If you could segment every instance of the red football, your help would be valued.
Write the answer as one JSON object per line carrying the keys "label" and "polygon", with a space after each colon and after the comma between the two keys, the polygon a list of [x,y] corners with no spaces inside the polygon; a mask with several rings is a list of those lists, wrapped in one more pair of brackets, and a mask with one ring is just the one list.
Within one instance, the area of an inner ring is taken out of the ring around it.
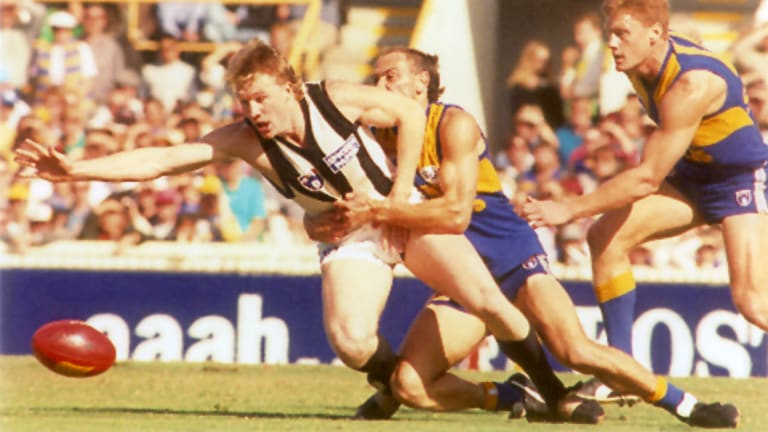
{"label": "red football", "polygon": [[82,321],[72,320],[61,320],[52,322],[44,325],[35,332],[32,338],[32,347],[34,354],[39,361],[48,368],[57,373],[72,377],[87,377],[103,373],[113,365],[116,355],[115,348],[106,335]]}

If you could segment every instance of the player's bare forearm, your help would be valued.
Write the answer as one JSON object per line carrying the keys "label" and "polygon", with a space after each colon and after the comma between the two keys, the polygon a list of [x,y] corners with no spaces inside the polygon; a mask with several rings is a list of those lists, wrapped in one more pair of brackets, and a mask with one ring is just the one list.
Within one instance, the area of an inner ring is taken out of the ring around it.
{"label": "player's bare forearm", "polygon": [[200,148],[192,148],[195,144],[188,144],[189,148],[181,148],[185,146],[165,147],[148,147],[116,153],[105,157],[93,159],[77,161],[73,163],[70,173],[74,180],[129,181],[142,181],[149,180],[166,175],[176,174],[193,170],[205,165],[210,159],[205,156],[205,144],[199,144]]}
{"label": "player's bare forearm", "polygon": [[417,170],[419,157],[423,146],[425,122],[423,113],[406,113],[399,120],[397,142],[397,167],[393,184],[392,197],[399,200],[407,200],[413,187],[414,180],[414,176]]}
{"label": "player's bare forearm", "polygon": [[653,193],[658,189],[662,179],[657,178],[642,166],[627,170],[599,186],[594,192],[576,197],[568,202],[571,213],[569,219],[573,220],[596,215],[612,209],[619,208],[629,204]]}
{"label": "player's bare forearm", "polygon": [[425,233],[436,234],[462,234],[466,229],[470,219],[471,207],[468,214],[466,207],[458,203],[454,203],[442,198],[435,198],[416,204],[410,204],[401,202],[383,201],[376,201],[371,204],[374,223],[386,223]]}

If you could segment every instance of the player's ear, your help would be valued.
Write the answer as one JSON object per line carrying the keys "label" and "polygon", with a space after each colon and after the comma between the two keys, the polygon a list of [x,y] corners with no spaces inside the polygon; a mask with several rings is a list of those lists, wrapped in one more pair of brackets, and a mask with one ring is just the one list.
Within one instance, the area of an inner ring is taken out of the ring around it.
{"label": "player's ear", "polygon": [[659,43],[663,38],[664,34],[664,30],[662,24],[658,22],[653,24],[650,28],[650,40],[652,44]]}
{"label": "player's ear", "polygon": [[425,92],[426,92],[429,85],[429,78],[430,80],[429,73],[426,71],[421,71],[418,75],[418,81],[420,85],[420,93]]}

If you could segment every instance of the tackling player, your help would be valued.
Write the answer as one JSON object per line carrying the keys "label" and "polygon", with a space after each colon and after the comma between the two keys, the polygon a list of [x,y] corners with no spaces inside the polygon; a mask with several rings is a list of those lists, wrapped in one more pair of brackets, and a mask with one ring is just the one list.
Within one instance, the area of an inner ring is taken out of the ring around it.
{"label": "tackling player", "polygon": [[[630,356],[616,349],[600,345],[588,339],[577,317],[573,303],[561,284],[547,270],[545,255],[533,230],[516,214],[501,188],[496,172],[488,158],[487,143],[473,117],[458,107],[438,102],[440,86],[437,58],[413,49],[397,48],[384,54],[376,61],[375,72],[379,86],[407,96],[419,102],[426,112],[427,128],[415,183],[428,199],[416,204],[370,199],[358,194],[336,203],[339,213],[322,220],[309,221],[311,235],[329,237],[344,235],[347,225],[353,227],[361,223],[392,224],[420,232],[466,234],[483,259],[504,293],[528,318],[556,359],[566,366],[597,377],[623,393],[634,394],[663,408],[690,425],[706,427],[734,427],[738,422],[738,410],[731,405],[699,403],[694,396],[655,376]],[[454,410],[485,406],[489,400],[484,390],[490,383],[471,383],[449,372],[451,367],[471,352],[487,333],[483,324],[447,298],[435,297],[412,324],[401,349],[401,357],[392,379],[393,396],[381,391],[362,405],[360,415],[364,417],[389,417],[397,407],[397,398],[412,407],[437,410]],[[376,132],[378,136],[398,136],[390,129]]]}

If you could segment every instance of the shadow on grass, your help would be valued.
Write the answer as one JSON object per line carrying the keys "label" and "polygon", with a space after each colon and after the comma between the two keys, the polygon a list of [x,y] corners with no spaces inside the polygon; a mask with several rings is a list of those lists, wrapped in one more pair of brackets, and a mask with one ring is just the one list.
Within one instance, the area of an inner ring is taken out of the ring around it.
{"label": "shadow on grass", "polygon": [[217,416],[239,418],[292,419],[310,419],[333,420],[352,420],[349,415],[317,413],[291,413],[247,411],[207,410],[191,410],[160,408],[109,407],[49,407],[45,408],[32,408],[27,411],[37,414],[113,414],[136,415],[160,415],[183,416]]}

